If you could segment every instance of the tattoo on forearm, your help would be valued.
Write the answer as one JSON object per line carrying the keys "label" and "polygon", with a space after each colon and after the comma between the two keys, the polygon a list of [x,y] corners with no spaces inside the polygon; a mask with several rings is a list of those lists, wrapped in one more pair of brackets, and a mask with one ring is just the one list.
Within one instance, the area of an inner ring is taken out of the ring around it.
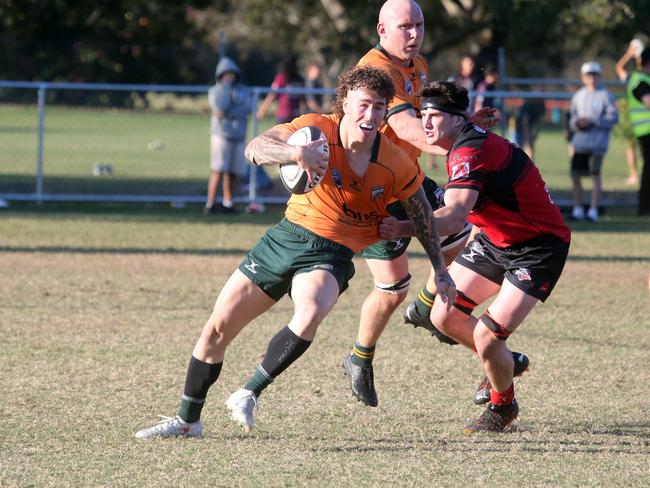
{"label": "tattoo on forearm", "polygon": [[271,132],[267,132],[253,139],[246,148],[245,155],[249,160],[258,165],[265,165],[286,163],[293,160],[295,150],[289,145]]}
{"label": "tattoo on forearm", "polygon": [[407,214],[415,227],[415,232],[417,237],[422,244],[436,272],[445,268],[435,224],[432,209],[422,188],[420,188],[417,192],[405,201],[401,202]]}

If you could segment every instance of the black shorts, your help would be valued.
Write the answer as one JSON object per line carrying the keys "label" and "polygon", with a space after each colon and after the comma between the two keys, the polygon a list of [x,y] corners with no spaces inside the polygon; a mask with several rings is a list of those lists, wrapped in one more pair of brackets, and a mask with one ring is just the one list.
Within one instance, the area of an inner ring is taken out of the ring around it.
{"label": "black shorts", "polygon": [[571,176],[582,176],[599,175],[601,172],[602,163],[605,156],[601,154],[585,153],[581,153],[575,152],[572,157],[571,162]]}
{"label": "black shorts", "polygon": [[560,277],[568,255],[569,243],[564,241],[553,235],[542,235],[512,247],[502,248],[495,246],[483,233],[479,233],[474,238],[456,258],[455,262],[498,284],[502,284],[505,278],[523,292],[544,302],[549,296]]}

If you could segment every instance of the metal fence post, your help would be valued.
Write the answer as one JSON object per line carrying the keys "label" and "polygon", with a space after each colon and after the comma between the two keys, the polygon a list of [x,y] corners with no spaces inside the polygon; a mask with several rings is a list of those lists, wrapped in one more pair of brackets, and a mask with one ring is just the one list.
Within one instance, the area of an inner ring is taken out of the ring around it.
{"label": "metal fence post", "polygon": [[[503,91],[508,90],[507,84],[506,71],[506,66],[505,49],[502,47],[498,47],[498,68],[500,84],[502,84],[502,86],[498,88]],[[501,116],[500,126],[501,136],[507,137],[507,126],[508,124],[507,115],[505,112],[506,100],[501,98],[501,107],[503,108]]]}
{"label": "metal fence post", "polygon": [[[253,138],[257,136],[258,132],[258,122],[256,114],[257,112],[257,104],[259,97],[259,90],[256,86],[253,90],[253,101],[251,110],[252,126],[252,134]],[[251,162],[252,167],[250,168],[249,185],[249,202],[255,202],[256,198],[257,169],[255,164]]]}
{"label": "metal fence post", "polygon": [[36,205],[42,205],[43,201],[43,152],[44,130],[45,102],[46,84],[40,83],[38,90],[38,119],[37,142],[37,165],[36,188]]}

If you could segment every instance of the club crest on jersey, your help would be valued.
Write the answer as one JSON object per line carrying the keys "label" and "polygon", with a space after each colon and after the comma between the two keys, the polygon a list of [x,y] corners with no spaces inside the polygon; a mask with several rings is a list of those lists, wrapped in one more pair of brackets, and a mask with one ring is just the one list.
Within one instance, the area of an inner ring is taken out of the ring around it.
{"label": "club crest on jersey", "polygon": [[526,268],[520,268],[515,271],[514,272],[517,277],[519,281],[531,281],[532,279],[530,271]]}
{"label": "club crest on jersey", "polygon": [[405,90],[408,95],[411,95],[413,91],[413,87],[410,79],[406,79],[405,82]]}
{"label": "club crest on jersey", "polygon": [[465,162],[454,165],[452,168],[450,179],[450,181],[469,176],[470,171],[470,167],[468,162]]}
{"label": "club crest on jersey", "polygon": [[371,188],[371,201],[373,201],[380,197],[384,195],[384,186],[376,186]]}
{"label": "club crest on jersey", "polygon": [[333,168],[331,170],[331,174],[334,182],[337,188],[340,189],[342,188],[342,175],[337,169]]}

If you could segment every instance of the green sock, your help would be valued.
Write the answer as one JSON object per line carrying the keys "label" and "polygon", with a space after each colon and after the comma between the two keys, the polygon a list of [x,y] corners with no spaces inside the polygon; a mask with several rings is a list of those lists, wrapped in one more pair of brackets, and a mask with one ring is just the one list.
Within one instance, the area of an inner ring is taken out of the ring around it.
{"label": "green sock", "polygon": [[269,375],[264,370],[261,366],[258,366],[253,375],[244,386],[244,389],[251,391],[255,394],[256,397],[259,397],[262,391],[273,382],[273,378]]}
{"label": "green sock", "polygon": [[435,298],[435,294],[430,293],[426,288],[422,288],[419,292],[417,297],[415,301],[415,306],[420,316],[429,317]]}
{"label": "green sock", "polygon": [[361,345],[356,341],[354,347],[352,351],[351,362],[356,365],[362,367],[371,365],[374,357],[375,350],[375,346],[366,347]]}
{"label": "green sock", "polygon": [[200,418],[202,409],[205,403],[205,399],[202,400],[196,399],[183,395],[180,401],[178,412],[178,416],[183,420],[188,423],[192,423],[198,421]]}

